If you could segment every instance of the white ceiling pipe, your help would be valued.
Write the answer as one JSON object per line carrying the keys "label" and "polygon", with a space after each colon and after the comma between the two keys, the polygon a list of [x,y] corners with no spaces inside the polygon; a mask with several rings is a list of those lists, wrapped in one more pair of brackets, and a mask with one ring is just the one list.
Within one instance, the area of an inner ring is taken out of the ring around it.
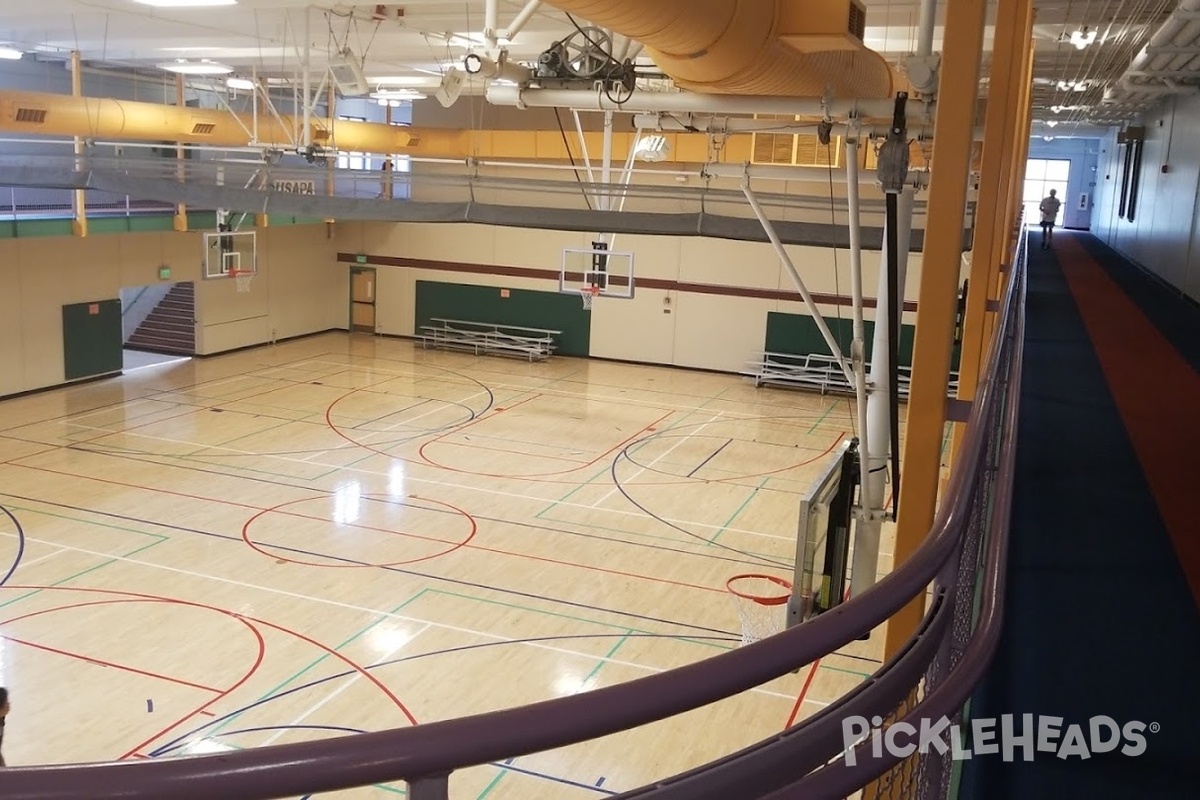
{"label": "white ceiling pipe", "polygon": [[511,42],[525,26],[541,6],[541,0],[529,0],[503,34],[501,38]]}
{"label": "white ceiling pipe", "polygon": [[[829,168],[774,165],[733,164],[705,164],[701,171],[702,176],[717,178],[741,178],[809,182],[829,182]],[[928,185],[928,173],[914,170],[909,173],[909,184],[917,188],[922,188]],[[874,171],[858,172],[859,183],[865,185],[874,185],[876,181]]]}
{"label": "white ceiling pipe", "polygon": [[1200,34],[1200,21],[1196,20],[1195,14],[1200,10],[1200,0],[1180,0],[1178,7],[1150,38],[1145,48],[1135,58],[1114,88],[1113,99],[1121,100],[1133,93],[1143,93],[1147,87],[1133,86],[1128,79],[1129,73],[1150,69],[1162,68],[1170,63],[1175,56],[1154,51],[1159,48],[1180,46],[1181,34],[1186,34],[1185,45],[1195,41]]}
{"label": "white ceiling pipe", "polygon": [[921,0],[918,17],[918,41],[916,51],[916,55],[920,57],[927,57],[933,54],[933,42],[936,23],[937,0]]}
{"label": "white ceiling pipe", "polygon": [[[713,115],[704,115],[700,118],[689,115],[677,116],[665,114],[641,114],[633,116],[633,124],[637,127],[659,132],[680,133],[714,133],[718,134],[735,133],[812,133],[817,123],[785,123],[757,120],[745,117],[735,118]],[[889,133],[891,127],[882,125],[875,127],[858,125],[834,124],[830,134],[836,136],[857,135],[861,137],[882,137]],[[974,141],[982,141],[984,131],[981,126],[974,130]]]}
{"label": "white ceiling pipe", "polygon": [[819,99],[730,95],[714,95],[684,92],[652,92],[635,90],[631,93],[614,91],[611,98],[600,90],[523,89],[517,86],[492,85],[487,88],[487,101],[495,105],[525,108],[567,108],[581,110],[609,110],[632,113],[721,113],[747,115],[760,114],[777,114],[821,118],[827,115],[833,119],[846,119],[856,116],[860,119],[877,119],[890,122],[894,105],[893,100],[837,100],[826,103]]}

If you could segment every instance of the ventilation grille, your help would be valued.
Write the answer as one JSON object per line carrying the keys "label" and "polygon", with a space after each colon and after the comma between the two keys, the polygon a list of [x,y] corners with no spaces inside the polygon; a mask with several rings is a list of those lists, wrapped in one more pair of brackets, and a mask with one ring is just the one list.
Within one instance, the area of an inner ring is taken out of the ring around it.
{"label": "ventilation grille", "polygon": [[865,37],[866,17],[866,11],[864,7],[852,1],[849,5],[848,32],[853,36],[860,41],[864,41]]}
{"label": "ventilation grille", "polygon": [[47,116],[47,110],[21,107],[18,107],[15,112],[14,121],[18,123],[43,124]]}
{"label": "ventilation grille", "polygon": [[[841,155],[842,141],[841,137],[833,137],[829,145],[821,144],[816,134],[753,133],[751,162],[755,164],[813,167],[838,167],[841,163]],[[795,118],[783,116],[757,116],[761,120],[794,121]]]}
{"label": "ventilation grille", "polygon": [[192,130],[192,135],[209,135],[213,133],[216,127],[215,123],[195,123]]}

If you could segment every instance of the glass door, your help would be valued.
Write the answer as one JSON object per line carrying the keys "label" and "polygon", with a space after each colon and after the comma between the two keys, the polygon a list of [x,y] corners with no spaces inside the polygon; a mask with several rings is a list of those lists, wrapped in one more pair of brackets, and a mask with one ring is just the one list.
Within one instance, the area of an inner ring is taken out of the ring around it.
{"label": "glass door", "polygon": [[[1032,225],[1037,226],[1041,220],[1039,208],[1042,199],[1049,195],[1051,189],[1057,190],[1057,197],[1062,203],[1062,208],[1066,207],[1068,192],[1068,181],[1071,164],[1069,160],[1030,159],[1027,163],[1023,192],[1023,201],[1025,208],[1027,221]],[[1060,227],[1063,223],[1063,212],[1061,208],[1056,223]]]}

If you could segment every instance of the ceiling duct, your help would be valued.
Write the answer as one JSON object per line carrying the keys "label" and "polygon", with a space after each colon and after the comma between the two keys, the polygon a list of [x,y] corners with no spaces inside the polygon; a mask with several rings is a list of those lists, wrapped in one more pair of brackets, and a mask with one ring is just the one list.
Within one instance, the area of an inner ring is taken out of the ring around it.
{"label": "ceiling duct", "polygon": [[[303,123],[299,118],[261,114],[257,118],[257,141],[252,141],[255,121],[251,115],[218,110],[102,98],[0,90],[0,131],[45,136],[76,136],[94,139],[120,139],[142,141],[178,141],[225,147],[258,146],[284,148],[293,147],[293,134],[301,142]],[[331,134],[328,119],[312,118],[312,140],[344,150],[379,153],[408,152],[420,146],[449,146],[458,139],[458,131],[433,131],[376,123],[337,120]],[[447,142],[432,142],[440,136]]]}
{"label": "ceiling duct", "polygon": [[712,0],[703,3],[687,0],[549,0],[549,4],[643,44],[649,57],[681,88],[703,93],[801,97],[882,98],[892,95],[897,78],[884,58],[864,45],[865,8],[861,0]]}

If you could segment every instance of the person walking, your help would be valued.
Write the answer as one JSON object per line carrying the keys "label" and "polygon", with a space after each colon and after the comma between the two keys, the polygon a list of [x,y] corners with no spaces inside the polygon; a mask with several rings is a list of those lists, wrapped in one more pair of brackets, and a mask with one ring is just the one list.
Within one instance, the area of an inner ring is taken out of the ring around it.
{"label": "person walking", "polygon": [[1051,189],[1048,196],[1041,201],[1039,208],[1041,215],[1041,225],[1043,233],[1041,249],[1049,249],[1052,243],[1053,232],[1061,205],[1061,201],[1057,198],[1055,189]]}
{"label": "person walking", "polygon": [[2,752],[2,746],[5,721],[10,709],[7,688],[0,686],[0,768],[6,767]]}

